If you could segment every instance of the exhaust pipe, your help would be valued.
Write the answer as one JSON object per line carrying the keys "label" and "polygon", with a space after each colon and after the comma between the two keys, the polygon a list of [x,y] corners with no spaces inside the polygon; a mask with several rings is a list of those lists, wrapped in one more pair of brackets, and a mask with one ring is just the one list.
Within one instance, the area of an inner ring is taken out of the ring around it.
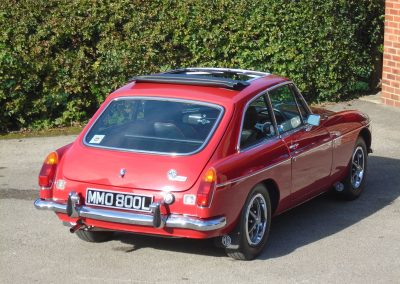
{"label": "exhaust pipe", "polygon": [[71,232],[69,233],[74,233],[82,227],[86,227],[84,223],[79,219],[73,227],[71,227],[69,231]]}

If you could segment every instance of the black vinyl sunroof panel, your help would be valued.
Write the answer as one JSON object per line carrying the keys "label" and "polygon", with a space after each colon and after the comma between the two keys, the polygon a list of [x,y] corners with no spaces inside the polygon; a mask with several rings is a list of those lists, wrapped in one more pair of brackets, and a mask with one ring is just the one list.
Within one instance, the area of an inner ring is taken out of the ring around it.
{"label": "black vinyl sunroof panel", "polygon": [[268,73],[239,69],[217,68],[186,68],[182,69],[172,70],[166,72],[150,75],[139,76],[132,79],[138,83],[144,82],[163,83],[207,86],[228,88],[230,89],[241,90],[250,85],[250,81],[262,77],[269,75]]}

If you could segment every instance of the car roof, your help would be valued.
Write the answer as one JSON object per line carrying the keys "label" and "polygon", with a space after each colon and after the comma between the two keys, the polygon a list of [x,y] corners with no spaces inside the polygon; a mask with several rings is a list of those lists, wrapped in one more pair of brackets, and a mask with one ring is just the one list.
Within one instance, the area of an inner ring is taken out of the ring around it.
{"label": "car roof", "polygon": [[263,72],[240,69],[218,68],[183,68],[156,74],[133,77],[129,83],[111,94],[110,99],[123,96],[145,96],[164,97],[194,100],[209,102],[224,105],[230,105],[242,100],[246,100],[254,96],[254,94],[262,91],[275,85],[289,81],[288,79],[278,76]]}

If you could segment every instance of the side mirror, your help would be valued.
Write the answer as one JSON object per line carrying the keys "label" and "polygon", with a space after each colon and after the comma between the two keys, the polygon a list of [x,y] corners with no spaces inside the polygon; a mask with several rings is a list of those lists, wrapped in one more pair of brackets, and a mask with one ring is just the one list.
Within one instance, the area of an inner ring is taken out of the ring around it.
{"label": "side mirror", "polygon": [[307,119],[306,123],[309,125],[314,126],[319,126],[320,124],[321,116],[317,114],[310,114]]}

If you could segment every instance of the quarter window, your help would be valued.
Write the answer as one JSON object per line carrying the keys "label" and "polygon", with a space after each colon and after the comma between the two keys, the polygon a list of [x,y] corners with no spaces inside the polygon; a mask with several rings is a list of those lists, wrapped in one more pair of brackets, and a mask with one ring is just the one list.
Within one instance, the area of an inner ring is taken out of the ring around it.
{"label": "quarter window", "polygon": [[291,85],[291,89],[295,97],[295,99],[299,108],[301,114],[303,119],[303,122],[306,121],[307,118],[309,113],[308,114],[308,110],[305,108],[304,103],[305,103],[301,96],[293,85]]}
{"label": "quarter window", "polygon": [[250,147],[257,144],[263,140],[275,136],[275,129],[272,122],[270,113],[268,108],[266,104],[264,96],[262,95],[252,102],[250,104],[247,108],[244,116],[241,134],[240,139],[240,147],[241,149]]}
{"label": "quarter window", "polygon": [[279,133],[283,133],[295,129],[301,126],[303,123],[302,117],[299,111],[298,105],[296,101],[295,97],[288,84],[284,86],[269,91],[270,98],[277,124]]}

